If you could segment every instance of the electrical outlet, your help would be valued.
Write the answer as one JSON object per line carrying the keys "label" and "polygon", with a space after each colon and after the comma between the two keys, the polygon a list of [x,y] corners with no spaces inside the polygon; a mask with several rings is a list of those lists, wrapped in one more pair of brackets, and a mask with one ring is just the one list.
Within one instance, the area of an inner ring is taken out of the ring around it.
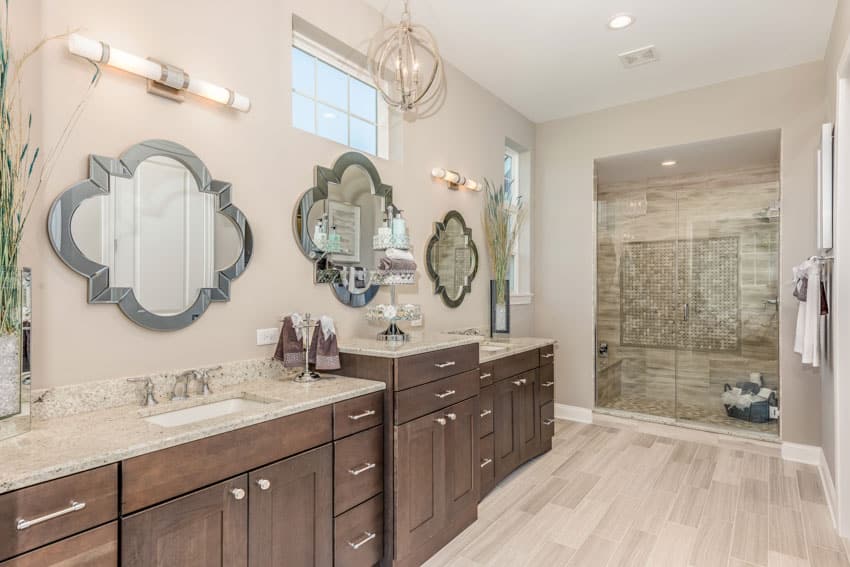
{"label": "electrical outlet", "polygon": [[265,329],[257,329],[256,334],[256,342],[257,346],[276,344],[279,334],[279,328],[267,328]]}

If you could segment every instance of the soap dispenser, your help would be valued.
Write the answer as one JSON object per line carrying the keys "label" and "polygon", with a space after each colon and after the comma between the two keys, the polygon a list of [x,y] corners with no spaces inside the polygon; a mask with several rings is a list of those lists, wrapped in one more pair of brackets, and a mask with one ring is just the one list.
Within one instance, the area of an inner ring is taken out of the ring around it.
{"label": "soap dispenser", "polygon": [[337,231],[336,225],[331,227],[330,232],[328,236],[328,251],[333,252],[341,252],[341,238]]}
{"label": "soap dispenser", "polygon": [[320,218],[315,227],[314,230],[313,240],[315,244],[320,250],[324,250],[327,244],[327,234],[324,223],[324,219]]}
{"label": "soap dispenser", "polygon": [[396,213],[392,220],[392,234],[394,238],[404,238],[407,232],[405,219],[401,216],[402,210],[395,208]]}

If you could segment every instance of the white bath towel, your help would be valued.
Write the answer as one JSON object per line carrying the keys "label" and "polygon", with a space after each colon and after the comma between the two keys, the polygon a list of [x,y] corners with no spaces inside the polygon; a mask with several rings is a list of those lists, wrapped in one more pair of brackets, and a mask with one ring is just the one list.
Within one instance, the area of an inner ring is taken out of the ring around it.
{"label": "white bath towel", "polygon": [[805,272],[808,282],[806,301],[799,304],[795,336],[794,351],[802,355],[802,364],[810,364],[814,367],[820,367],[820,330],[821,312],[820,281],[820,265],[816,262],[809,260],[798,266],[794,269],[795,273]]}

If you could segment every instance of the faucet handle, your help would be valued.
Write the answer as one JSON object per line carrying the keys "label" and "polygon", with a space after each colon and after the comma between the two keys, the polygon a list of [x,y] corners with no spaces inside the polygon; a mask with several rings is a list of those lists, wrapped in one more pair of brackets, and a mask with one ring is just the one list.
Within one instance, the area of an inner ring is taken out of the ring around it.
{"label": "faucet handle", "polygon": [[[194,369],[183,372],[176,377],[171,396],[171,400],[183,400],[189,398],[189,380],[195,373]],[[182,381],[182,393],[178,393]]]}
{"label": "faucet handle", "polygon": [[144,382],[144,387],[145,397],[141,404],[144,407],[157,405],[158,402],[154,395],[154,383],[150,377],[133,377],[126,380],[133,383]]}
{"label": "faucet handle", "polygon": [[200,381],[201,384],[200,393],[203,396],[211,395],[212,391],[209,386],[209,369],[201,369],[195,371],[195,378]]}

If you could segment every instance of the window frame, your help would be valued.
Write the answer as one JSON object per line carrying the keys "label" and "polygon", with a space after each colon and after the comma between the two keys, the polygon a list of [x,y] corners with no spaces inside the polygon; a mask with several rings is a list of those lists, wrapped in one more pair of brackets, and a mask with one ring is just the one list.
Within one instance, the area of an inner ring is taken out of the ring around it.
{"label": "window frame", "polygon": [[[292,49],[296,49],[346,75],[346,91],[347,108],[344,109],[318,98],[318,64],[314,68],[314,91],[312,95],[295,89],[294,83],[290,85],[290,125],[296,129],[345,146],[355,151],[379,158],[388,159],[389,139],[389,109],[380,92],[374,84],[367,70],[362,68],[328,48],[300,33],[294,31],[290,48],[290,58],[292,58]],[[318,104],[332,109],[345,116],[347,122],[346,143],[319,134]],[[375,117],[374,121],[351,111],[351,82],[352,78],[375,90]],[[292,107],[293,93],[313,101],[314,107],[314,123],[312,132],[296,127],[293,120]],[[375,153],[353,147],[351,143],[351,126],[352,118],[375,126]],[[291,62],[290,73],[290,82],[293,66]]]}
{"label": "window frame", "polygon": [[[510,179],[513,203],[522,198],[526,212],[526,220],[519,233],[512,255],[511,301],[511,305],[524,305],[531,304],[533,296],[531,292],[530,269],[530,236],[531,232],[530,195],[530,151],[518,149],[506,139],[503,159],[510,157],[512,161],[511,170],[512,177]],[[504,178],[504,182],[508,183],[508,178]]]}

